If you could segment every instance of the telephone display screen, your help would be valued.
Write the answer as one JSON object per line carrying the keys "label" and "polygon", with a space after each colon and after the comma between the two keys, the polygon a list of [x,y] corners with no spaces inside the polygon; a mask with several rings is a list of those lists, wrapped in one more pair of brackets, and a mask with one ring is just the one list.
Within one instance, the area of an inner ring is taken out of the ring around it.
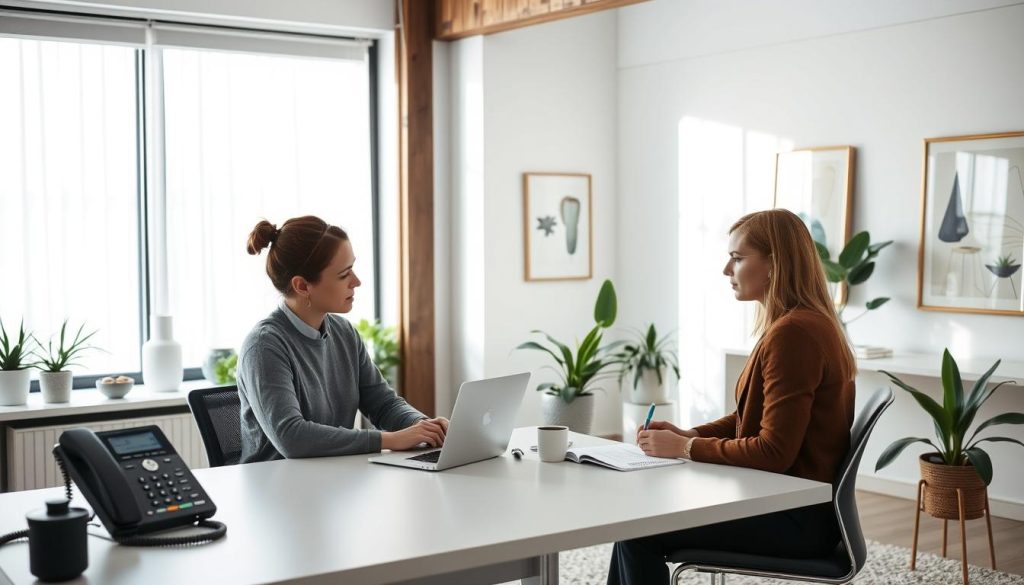
{"label": "telephone display screen", "polygon": [[160,450],[164,447],[154,433],[147,431],[148,432],[105,437],[116,455],[127,455],[140,452]]}

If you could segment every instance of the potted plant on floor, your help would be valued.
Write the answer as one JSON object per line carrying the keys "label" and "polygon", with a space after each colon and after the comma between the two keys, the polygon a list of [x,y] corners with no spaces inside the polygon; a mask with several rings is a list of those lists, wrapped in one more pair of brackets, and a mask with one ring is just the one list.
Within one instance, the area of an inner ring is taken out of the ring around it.
{"label": "potted plant on floor", "polygon": [[[937,443],[928,438],[908,437],[895,441],[884,450],[876,464],[875,471],[887,467],[909,444],[920,443],[930,445],[935,451],[921,455],[919,461],[924,490],[924,511],[935,517],[948,520],[980,518],[987,510],[987,486],[993,477],[993,468],[990,456],[980,445],[986,442],[1009,442],[1024,446],[1021,441],[1007,437],[994,436],[978,437],[980,432],[992,426],[1003,424],[1024,424],[1024,413],[1008,412],[997,415],[977,425],[973,432],[968,433],[980,408],[1001,385],[1015,382],[1007,380],[989,387],[987,382],[1002,361],[997,361],[974,385],[970,392],[965,393],[957,364],[947,349],[943,355],[941,376],[944,401],[940,404],[924,393],[908,385],[890,373],[883,371],[894,383],[912,395],[916,402],[927,412],[935,426]],[[959,512],[963,505],[963,517]]]}
{"label": "potted plant on floor", "polygon": [[640,404],[663,404],[667,402],[667,376],[669,367],[679,380],[679,371],[677,357],[669,334],[658,339],[655,325],[651,323],[645,332],[637,331],[632,341],[625,344],[618,356],[622,364],[619,376],[619,384],[627,376],[632,374],[632,383],[628,398],[629,402]]}
{"label": "potted plant on floor", "polygon": [[17,339],[9,337],[0,320],[0,406],[14,406],[26,404],[30,388],[30,370],[35,364],[29,361],[35,341],[31,334],[26,332],[22,321]]}
{"label": "potted plant on floor", "polygon": [[61,327],[57,344],[51,339],[47,342],[46,351],[37,355],[39,362],[34,366],[40,370],[39,381],[44,402],[51,403],[62,403],[70,401],[73,378],[72,372],[68,368],[73,365],[78,365],[75,360],[84,352],[94,348],[86,344],[96,331],[83,335],[84,323],[78,329],[72,340],[67,335],[68,320],[65,320]]}
{"label": "potted plant on floor", "polygon": [[558,367],[545,366],[558,374],[559,381],[542,383],[535,389],[545,393],[542,397],[544,423],[568,426],[571,430],[585,434],[590,432],[594,410],[594,390],[598,389],[595,385],[599,380],[615,376],[614,372],[604,371],[622,362],[612,351],[623,343],[617,341],[601,347],[603,331],[614,323],[617,311],[617,300],[613,284],[610,280],[605,280],[600,290],[594,309],[595,325],[576,347],[575,352],[567,345],[538,330],[531,331],[545,336],[551,347],[532,341],[522,343],[516,349],[542,351],[551,357]]}

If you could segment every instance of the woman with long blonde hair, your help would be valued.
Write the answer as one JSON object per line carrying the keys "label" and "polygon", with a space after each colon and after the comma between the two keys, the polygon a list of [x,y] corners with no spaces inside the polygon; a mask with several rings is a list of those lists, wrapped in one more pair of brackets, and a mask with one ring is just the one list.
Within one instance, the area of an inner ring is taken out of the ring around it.
{"label": "woman with long blonde hair", "polygon": [[[758,302],[756,332],[760,337],[736,386],[737,410],[721,418],[685,431],[666,421],[653,421],[647,430],[638,429],[637,443],[647,455],[755,468],[831,483],[850,447],[850,428],[853,422],[856,363],[835,310],[813,240],[802,220],[790,211],[778,209],[752,213],[739,219],[730,229],[729,258],[722,273],[729,278],[736,300]],[[608,584],[668,583],[665,554],[682,548],[702,548],[795,558],[823,556],[836,547],[840,538],[832,505],[828,503],[616,543],[609,573]]]}

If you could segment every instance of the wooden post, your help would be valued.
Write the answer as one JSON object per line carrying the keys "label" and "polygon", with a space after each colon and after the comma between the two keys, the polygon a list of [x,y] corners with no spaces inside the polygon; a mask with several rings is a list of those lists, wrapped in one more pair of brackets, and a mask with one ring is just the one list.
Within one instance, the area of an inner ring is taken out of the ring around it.
{"label": "wooden post", "polygon": [[917,493],[917,499],[915,509],[915,520],[912,544],[912,552],[910,566],[910,570],[913,571],[916,569],[916,557],[919,529],[920,514],[922,507],[922,496],[925,485],[925,481],[923,479],[919,481]]}
{"label": "wooden post", "polygon": [[435,416],[435,398],[433,196],[433,147],[432,60],[433,2],[426,0],[398,0],[399,13],[396,57],[398,61],[399,92],[400,254],[400,341],[402,360],[400,368],[400,379],[404,397],[411,405],[429,416]]}
{"label": "wooden post", "polygon": [[962,489],[957,487],[958,506],[960,529],[962,553],[962,567],[963,581],[964,585],[969,585],[967,555],[965,524],[965,514]]}

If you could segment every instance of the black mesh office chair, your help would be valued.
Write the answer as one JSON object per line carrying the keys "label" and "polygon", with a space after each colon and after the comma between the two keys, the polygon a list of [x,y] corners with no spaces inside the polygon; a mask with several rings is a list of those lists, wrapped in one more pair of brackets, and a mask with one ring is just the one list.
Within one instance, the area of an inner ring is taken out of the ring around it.
{"label": "black mesh office chair", "polygon": [[877,421],[894,400],[891,388],[884,388],[875,392],[855,420],[851,432],[851,447],[834,483],[833,500],[842,539],[830,555],[824,558],[796,559],[713,550],[691,549],[678,550],[666,556],[669,562],[680,563],[673,573],[673,582],[678,584],[683,572],[690,570],[709,573],[713,584],[717,574],[724,585],[726,573],[773,578],[836,584],[847,583],[855,577],[866,561],[867,551],[855,499],[856,475],[864,448]]}
{"label": "black mesh office chair", "polygon": [[240,421],[240,401],[236,385],[192,390],[188,395],[188,403],[203,440],[211,467],[239,464],[241,452]]}

